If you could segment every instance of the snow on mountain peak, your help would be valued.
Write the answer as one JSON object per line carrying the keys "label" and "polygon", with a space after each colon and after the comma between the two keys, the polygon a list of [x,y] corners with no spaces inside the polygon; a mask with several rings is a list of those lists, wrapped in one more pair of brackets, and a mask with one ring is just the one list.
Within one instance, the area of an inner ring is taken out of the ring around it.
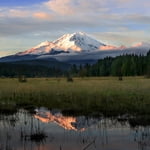
{"label": "snow on mountain peak", "polygon": [[44,41],[46,42],[43,42],[33,48],[39,48],[45,46],[47,46],[51,43],[48,41]]}
{"label": "snow on mountain peak", "polygon": [[85,50],[89,51],[94,50],[98,50],[100,46],[104,46],[105,45],[101,43],[96,40],[93,39],[85,34],[86,33],[81,32],[77,32],[77,33],[70,34],[66,34],[61,37],[57,40],[53,42],[55,45],[61,49],[63,49],[67,51],[70,50],[77,51],[81,51]]}
{"label": "snow on mountain peak", "polygon": [[90,37],[84,33],[82,32],[75,32],[77,33],[70,34],[66,34],[64,35],[58,39],[52,42],[47,41],[43,42],[36,46],[24,52],[18,53],[18,55],[33,54],[41,55],[42,54],[50,53],[52,50],[68,52],[79,52],[88,51],[99,50],[100,45],[101,46],[105,46],[104,44]]}

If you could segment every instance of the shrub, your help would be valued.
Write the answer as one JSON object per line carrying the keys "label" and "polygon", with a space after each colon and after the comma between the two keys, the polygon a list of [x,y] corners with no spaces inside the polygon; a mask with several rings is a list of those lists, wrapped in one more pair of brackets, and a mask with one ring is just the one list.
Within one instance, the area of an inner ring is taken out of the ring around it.
{"label": "shrub", "polygon": [[27,80],[25,76],[23,75],[22,75],[18,77],[18,81],[23,83],[26,82],[27,82]]}

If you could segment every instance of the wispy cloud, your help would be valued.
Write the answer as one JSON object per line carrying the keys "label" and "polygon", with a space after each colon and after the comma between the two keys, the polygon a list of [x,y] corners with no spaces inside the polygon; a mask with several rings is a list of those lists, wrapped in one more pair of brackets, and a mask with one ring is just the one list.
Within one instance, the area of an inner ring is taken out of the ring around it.
{"label": "wispy cloud", "polygon": [[7,17],[21,17],[19,18],[29,17],[30,13],[29,11],[23,10],[11,9],[9,10],[7,15],[9,16]]}
{"label": "wispy cloud", "polygon": [[[124,45],[129,46],[133,45],[134,43],[138,43],[140,41],[150,42],[149,39],[150,39],[150,35],[146,33],[147,32],[140,30],[142,31],[133,31],[126,29],[124,30],[123,30],[120,32],[113,32],[97,33],[92,33],[96,36],[95,37],[99,38],[104,42],[107,44],[110,44],[118,46]],[[109,41],[111,42],[108,42]]]}

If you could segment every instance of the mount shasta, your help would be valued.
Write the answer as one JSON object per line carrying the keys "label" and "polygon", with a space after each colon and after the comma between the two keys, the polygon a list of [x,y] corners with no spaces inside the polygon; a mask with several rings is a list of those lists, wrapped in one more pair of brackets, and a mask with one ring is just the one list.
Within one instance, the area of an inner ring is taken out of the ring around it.
{"label": "mount shasta", "polygon": [[97,61],[99,59],[109,56],[113,57],[125,54],[135,54],[139,55],[140,54],[145,55],[148,51],[150,48],[150,44],[148,43],[139,43],[131,47],[127,48],[123,46],[119,47],[117,47],[109,45],[104,44],[90,37],[84,33],[80,32],[76,33],[70,34],[67,34],[63,35],[63,36],[56,40],[51,42],[47,41],[43,42],[36,46],[23,52],[20,52],[14,55],[7,56],[2,58],[0,58],[0,62],[22,63],[28,64],[29,63],[31,64],[36,62],[37,64],[41,61],[47,61],[51,63],[54,62],[61,62],[69,64],[78,64],[93,63]]}

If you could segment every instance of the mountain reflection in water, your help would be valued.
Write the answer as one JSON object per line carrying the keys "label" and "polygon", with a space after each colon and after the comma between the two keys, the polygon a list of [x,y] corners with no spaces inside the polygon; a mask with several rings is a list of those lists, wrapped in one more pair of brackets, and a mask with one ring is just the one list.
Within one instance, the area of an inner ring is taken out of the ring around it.
{"label": "mountain reflection in water", "polygon": [[42,109],[36,109],[36,114],[34,116],[35,118],[40,120],[41,121],[45,123],[53,122],[57,124],[67,130],[83,131],[87,128],[93,125],[98,123],[101,120],[99,119],[88,118],[84,116],[77,117],[65,116],[63,116],[59,111],[57,112],[50,111],[44,108],[40,108]]}
{"label": "mountain reflection in water", "polygon": [[20,109],[17,113],[10,115],[0,114],[0,150],[150,150],[150,125],[145,126],[139,125],[132,127],[129,123],[129,121],[123,118],[110,118],[100,117],[96,118],[83,116],[74,117],[72,116],[64,116],[60,111],[54,110],[50,110],[43,108],[39,108],[41,109],[36,109],[36,114],[31,114],[25,110]]}

